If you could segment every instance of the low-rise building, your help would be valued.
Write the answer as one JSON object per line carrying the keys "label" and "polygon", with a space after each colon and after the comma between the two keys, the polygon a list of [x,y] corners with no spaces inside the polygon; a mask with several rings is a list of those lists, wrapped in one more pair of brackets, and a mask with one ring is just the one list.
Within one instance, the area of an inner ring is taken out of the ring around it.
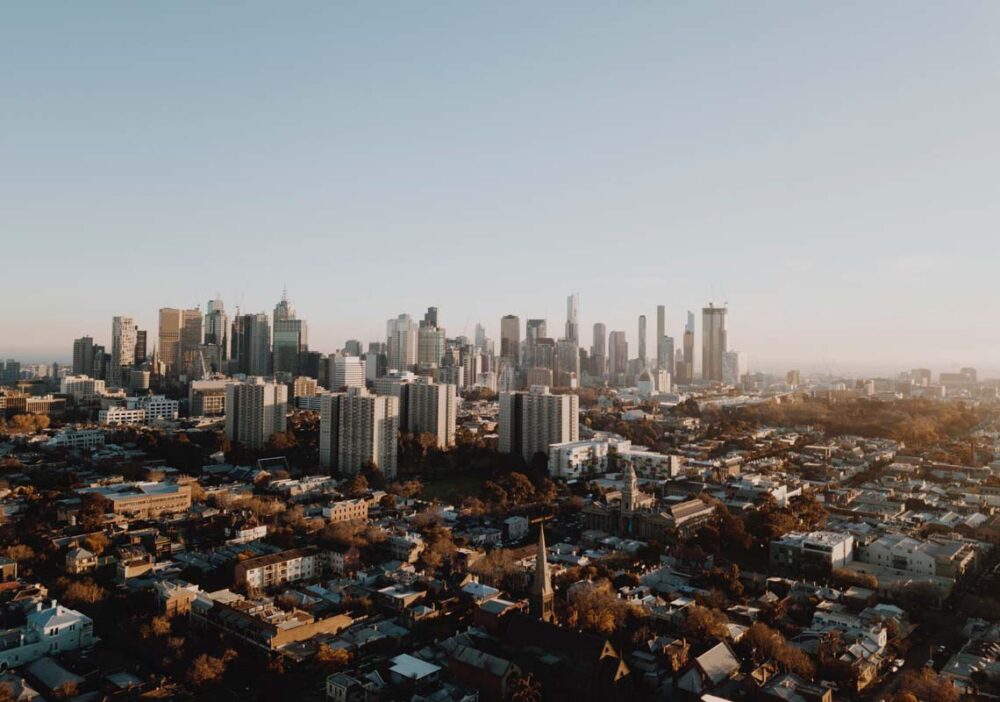
{"label": "low-rise building", "polygon": [[844,566],[852,561],[854,552],[854,537],[849,534],[826,531],[816,531],[808,533],[792,532],[770,543],[770,561],[771,565],[805,569],[811,568],[826,571]]}
{"label": "low-rise building", "polygon": [[235,578],[238,583],[261,590],[285,583],[311,579],[319,576],[322,572],[321,553],[315,545],[302,548],[293,549],[248,559],[237,563],[235,570]]}

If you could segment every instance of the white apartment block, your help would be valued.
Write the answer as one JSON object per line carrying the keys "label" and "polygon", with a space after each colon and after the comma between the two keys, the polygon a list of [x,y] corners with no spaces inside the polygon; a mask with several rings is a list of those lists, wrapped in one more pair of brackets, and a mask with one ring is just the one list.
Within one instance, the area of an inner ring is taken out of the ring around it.
{"label": "white apartment block", "polygon": [[126,407],[115,406],[98,412],[98,422],[103,425],[145,424],[147,415],[146,410],[141,408],[130,409]]}
{"label": "white apartment block", "polygon": [[106,385],[104,380],[97,380],[85,375],[78,376],[67,376],[61,379],[60,384],[60,394],[70,395],[77,401],[104,395],[106,391]]}
{"label": "white apartment block", "polygon": [[293,382],[293,398],[308,397],[312,397],[317,394],[318,384],[315,379],[305,376],[296,376]]}
{"label": "white apartment block", "polygon": [[339,391],[344,388],[356,387],[358,388],[365,387],[366,373],[365,361],[356,356],[337,356],[333,360],[333,377],[330,390]]}
{"label": "white apartment block", "polygon": [[287,431],[287,386],[281,383],[265,382],[261,377],[250,377],[244,382],[230,383],[226,389],[226,435],[229,440],[238,442],[253,450],[261,450],[273,434]]}
{"label": "white apartment block", "polygon": [[105,435],[103,430],[99,429],[83,429],[67,428],[60,431],[56,434],[47,442],[47,446],[52,448],[63,447],[78,449],[86,449],[90,450],[105,446]]}
{"label": "white apartment block", "polygon": [[792,532],[770,542],[770,561],[772,565],[778,565],[802,568],[816,568],[827,571],[845,566],[853,560],[854,550],[854,539],[852,535],[844,533],[824,531],[816,531],[808,533]]}
{"label": "white apartment block", "polygon": [[248,559],[237,564],[235,570],[235,578],[236,582],[258,590],[262,590],[286,583],[312,579],[320,576],[322,572],[322,555],[317,547],[304,547]]}
{"label": "white apartment block", "polygon": [[347,393],[335,393],[321,397],[320,417],[320,463],[325,467],[332,468],[343,474],[356,474],[371,463],[380,469],[387,479],[394,479],[396,475],[398,454],[399,400],[393,396],[374,395],[362,388],[350,388]]}
{"label": "white apartment block", "polygon": [[408,410],[407,415],[408,431],[415,433],[430,433],[435,435],[437,448],[444,450],[455,445],[457,407],[457,390],[455,385],[420,382],[408,386]]}

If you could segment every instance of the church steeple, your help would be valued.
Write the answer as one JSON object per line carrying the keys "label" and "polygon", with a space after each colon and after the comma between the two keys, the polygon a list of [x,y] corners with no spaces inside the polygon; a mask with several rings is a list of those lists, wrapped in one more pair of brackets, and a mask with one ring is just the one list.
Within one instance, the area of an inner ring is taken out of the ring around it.
{"label": "church steeple", "polygon": [[551,575],[547,559],[547,552],[544,534],[544,525],[541,525],[536,556],[536,565],[533,582],[529,599],[529,609],[531,614],[545,621],[551,621],[554,615],[553,609],[554,593],[551,582]]}
{"label": "church steeple", "polygon": [[629,461],[627,469],[624,473],[624,483],[622,491],[622,512],[633,512],[637,510],[638,484],[637,477],[635,473],[633,465]]}

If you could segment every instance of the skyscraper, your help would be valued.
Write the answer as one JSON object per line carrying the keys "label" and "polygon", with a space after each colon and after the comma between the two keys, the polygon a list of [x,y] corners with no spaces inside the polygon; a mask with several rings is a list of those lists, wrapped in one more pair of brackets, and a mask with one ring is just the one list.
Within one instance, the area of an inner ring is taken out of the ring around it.
{"label": "skyscraper", "polygon": [[568,339],[562,339],[555,343],[555,362],[554,375],[556,387],[577,387],[580,375],[580,367],[579,348],[576,342]]}
{"label": "skyscraper", "polygon": [[418,350],[418,326],[409,315],[404,313],[393,319],[387,321],[387,343],[389,368],[399,370],[407,370],[417,364]]}
{"label": "skyscraper", "polygon": [[134,352],[134,365],[139,366],[145,362],[147,357],[147,332],[144,330],[139,330],[137,327],[136,332],[136,342]]}
{"label": "skyscraper", "polygon": [[672,351],[669,357],[664,357],[664,349],[663,340],[666,336],[665,317],[665,305],[657,305],[656,351],[657,355],[656,362],[656,367],[660,370],[667,370],[672,373],[673,371],[673,358]]}
{"label": "skyscraper", "polygon": [[520,366],[520,319],[515,315],[507,315],[501,318],[501,344],[500,355],[502,359],[506,359],[515,367]]}
{"label": "skyscraper", "polygon": [[117,316],[113,318],[112,331],[112,342],[111,365],[109,371],[108,385],[113,388],[125,388],[130,378],[130,371],[134,364],[135,346],[135,325],[132,317],[122,316]]}
{"label": "skyscraper", "polygon": [[224,309],[224,302],[220,299],[213,299],[208,301],[204,322],[204,343],[217,345],[221,348],[222,360],[229,359],[228,338],[229,328],[227,316]]}
{"label": "skyscraper", "polygon": [[748,363],[746,353],[737,351],[726,351],[723,356],[723,382],[728,385],[737,386],[741,384],[743,376],[748,372]]}
{"label": "skyscraper", "polygon": [[456,432],[457,402],[457,390],[455,385],[426,382],[416,382],[409,386],[407,396],[408,408],[407,412],[408,430],[416,434],[431,433],[435,438],[435,445],[440,449],[446,449],[454,445]]}
{"label": "skyscraper", "polygon": [[703,308],[703,333],[702,376],[704,380],[723,382],[723,358],[727,348],[727,340],[725,324],[727,309],[723,307],[716,307],[711,302],[709,307]]}
{"label": "skyscraper", "polygon": [[286,431],[287,423],[287,386],[282,383],[267,382],[259,377],[252,377],[243,382],[233,382],[226,385],[225,418],[225,429],[227,438],[231,441],[240,443],[251,450],[261,450],[273,434]]}
{"label": "skyscraper", "polygon": [[320,464],[344,475],[354,475],[371,465],[379,469],[387,480],[394,480],[397,472],[397,434],[399,427],[399,398],[389,395],[373,395],[363,388],[351,388],[345,393],[337,393],[323,396],[320,401]]}
{"label": "skyscraper", "polygon": [[274,310],[273,345],[273,372],[276,377],[280,374],[284,377],[299,375],[300,370],[300,359],[302,354],[308,350],[308,334],[306,322],[297,318],[294,307],[289,303],[286,291]]}
{"label": "skyscraper", "polygon": [[435,326],[422,324],[417,333],[417,364],[440,365],[445,352],[446,334],[445,329],[440,329]]}
{"label": "skyscraper", "polygon": [[428,307],[423,319],[420,324],[421,327],[427,327],[438,328],[438,308],[433,306]]}
{"label": "skyscraper", "polygon": [[160,358],[166,366],[168,376],[173,376],[177,374],[180,357],[180,343],[182,323],[182,313],[180,309],[172,308],[160,308],[159,313],[158,336],[158,350]]}
{"label": "skyscraper", "polygon": [[565,338],[579,344],[579,323],[578,319],[579,313],[579,293],[574,293],[567,297],[567,317],[565,334]]}
{"label": "skyscraper", "polygon": [[73,375],[78,376],[82,375],[93,377],[94,367],[94,345],[92,337],[85,336],[74,340],[73,348]]}
{"label": "skyscraper", "polygon": [[539,366],[536,356],[535,348],[539,340],[547,337],[546,328],[546,319],[528,319],[526,325],[526,331],[525,346],[523,362],[524,367],[531,368]]}
{"label": "skyscraper", "polygon": [[646,333],[646,319],[645,315],[640,315],[638,323],[638,356],[640,364],[640,367],[645,368],[647,364]]}
{"label": "skyscraper", "polygon": [[622,377],[627,372],[628,362],[628,347],[626,339],[626,335],[624,331],[612,331],[609,336],[608,345],[608,361],[609,373],[613,384],[622,382]]}
{"label": "skyscraper", "polygon": [[595,323],[593,327],[593,342],[591,348],[592,370],[593,374],[598,377],[603,377],[607,370],[607,350],[606,327],[605,323]]}
{"label": "skyscraper", "polygon": [[203,316],[199,307],[182,311],[181,318],[180,347],[180,359],[179,372],[184,374],[188,380],[201,375],[201,350],[203,335]]}
{"label": "skyscraper", "polygon": [[529,463],[537,453],[547,454],[549,444],[579,440],[579,398],[576,394],[553,395],[546,386],[534,386],[527,392],[502,392],[499,401],[500,409],[498,450],[502,453],[520,454]]}
{"label": "skyscraper", "polygon": [[694,314],[688,310],[686,323],[682,343],[682,350],[681,359],[676,368],[676,377],[680,383],[687,384],[692,382],[694,375],[694,346],[695,324]]}

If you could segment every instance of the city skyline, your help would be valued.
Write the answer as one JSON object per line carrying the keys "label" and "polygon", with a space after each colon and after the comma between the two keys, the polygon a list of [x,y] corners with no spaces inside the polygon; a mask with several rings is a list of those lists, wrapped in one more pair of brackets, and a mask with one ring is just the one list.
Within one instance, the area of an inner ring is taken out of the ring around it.
{"label": "city skyline", "polygon": [[73,339],[89,334],[109,349],[112,316],[131,316],[152,335],[159,307],[190,308],[220,294],[229,313],[271,311],[285,283],[309,329],[309,346],[332,351],[349,338],[379,339],[385,318],[438,305],[448,334],[473,336],[478,321],[498,340],[500,315],[547,319],[552,329],[563,329],[566,295],[580,293],[580,330],[601,321],[636,347],[636,318],[666,304],[668,335],[681,339],[685,311],[729,302],[732,342],[758,368],[882,374],[918,365],[949,370],[969,365],[1000,375],[992,267],[1000,248],[992,226],[1000,217],[997,108],[991,68],[1000,58],[992,32],[1000,6],[973,1],[960,11],[926,2],[897,7],[859,3],[827,8],[778,3],[766,8],[649,5],[624,9],[577,2],[561,13],[525,5],[366,9],[303,3],[295,15],[262,3],[245,5],[237,19],[224,7],[175,9],[122,5],[13,8],[0,31],[12,106],[0,115],[6,171],[0,206],[9,287],[32,291],[1,309],[0,355],[32,361],[67,360]]}

